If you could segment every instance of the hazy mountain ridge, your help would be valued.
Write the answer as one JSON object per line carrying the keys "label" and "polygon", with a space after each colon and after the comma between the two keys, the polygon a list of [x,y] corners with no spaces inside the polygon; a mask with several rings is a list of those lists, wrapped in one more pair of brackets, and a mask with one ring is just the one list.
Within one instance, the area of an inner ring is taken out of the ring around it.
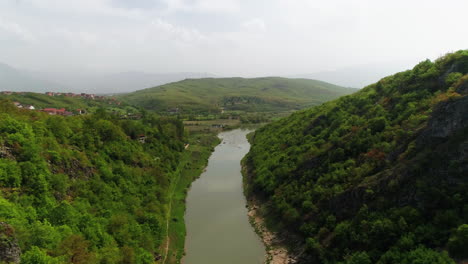
{"label": "hazy mountain ridge", "polygon": [[88,72],[78,72],[68,73],[35,71],[18,69],[8,65],[0,63],[0,90],[28,92],[45,92],[49,91],[56,92],[74,92],[79,93],[84,92],[102,94],[127,93],[146,88],[164,84],[183,80],[189,78],[199,78],[214,77],[214,74],[204,73],[187,72],[175,73],[150,73],[134,71],[115,73],[103,74]]}
{"label": "hazy mountain ridge", "polygon": [[414,65],[414,63],[404,62],[391,62],[387,63],[374,64],[362,65],[358,65],[351,67],[340,68],[335,70],[322,71],[311,73],[291,75],[286,77],[295,78],[315,79],[324,81],[345,87],[362,88],[378,81],[383,77],[411,68],[402,65]]}
{"label": "hazy mountain ridge", "polygon": [[40,92],[53,91],[70,91],[65,85],[60,84],[33,76],[24,71],[19,70],[12,67],[6,64],[0,63],[0,91],[15,91],[19,92],[28,91]]}
{"label": "hazy mountain ridge", "polygon": [[121,93],[126,93],[135,91],[164,84],[183,80],[189,78],[198,78],[213,77],[214,75],[207,73],[192,73],[188,72],[174,73],[150,73],[134,71],[125,72],[104,74],[82,73],[73,74],[57,73],[32,73],[39,76],[43,75],[47,76],[47,78],[56,80],[58,82],[66,84],[71,87],[76,91],[82,91],[92,93],[108,94]]}

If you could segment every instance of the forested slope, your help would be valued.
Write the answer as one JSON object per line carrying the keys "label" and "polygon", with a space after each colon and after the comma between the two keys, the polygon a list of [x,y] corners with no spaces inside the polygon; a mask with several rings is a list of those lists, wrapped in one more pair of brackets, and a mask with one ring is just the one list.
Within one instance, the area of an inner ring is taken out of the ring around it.
{"label": "forested slope", "polygon": [[263,199],[269,220],[277,223],[278,228],[300,236],[300,242],[290,243],[293,248],[305,250],[300,258],[303,263],[452,263],[468,257],[468,50],[463,50],[440,58],[434,62],[428,60],[420,63],[411,70],[395,74],[367,87],[356,93],[305,111],[301,111],[257,130],[252,138],[252,147],[244,162],[249,171],[247,178],[247,197]]}
{"label": "forested slope", "polygon": [[163,239],[169,198],[168,189],[180,155],[184,148],[183,127],[180,121],[147,115],[140,120],[130,120],[120,119],[101,110],[92,115],[75,116],[71,117],[52,116],[39,112],[17,109],[10,101],[0,101],[0,253],[13,252],[19,247],[22,252],[21,263],[151,263],[162,254],[159,248]]}

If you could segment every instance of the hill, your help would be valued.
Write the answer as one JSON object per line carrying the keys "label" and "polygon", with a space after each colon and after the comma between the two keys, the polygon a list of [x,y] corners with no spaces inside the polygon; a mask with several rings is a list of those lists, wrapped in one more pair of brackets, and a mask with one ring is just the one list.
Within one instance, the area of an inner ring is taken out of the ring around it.
{"label": "hill", "polygon": [[63,108],[69,111],[75,111],[78,109],[84,110],[85,113],[94,112],[101,107],[110,111],[118,112],[124,115],[131,113],[131,114],[135,114],[140,111],[134,107],[124,104],[112,97],[104,96],[96,96],[92,94],[55,93],[51,93],[50,95],[30,92],[14,92],[10,93],[0,92],[0,99],[4,99],[19,103],[22,105],[34,106],[36,110],[47,108]]}
{"label": "hill", "polygon": [[350,89],[319,81],[303,79],[290,79],[274,77],[249,79],[239,78],[217,78],[189,79],[182,81],[142,90],[122,96],[121,99],[132,104],[141,106],[147,109],[162,112],[177,108],[183,113],[219,113],[223,109],[227,110],[255,112],[284,111],[303,108],[309,106],[318,105],[324,102],[355,91],[354,89]]}
{"label": "hill", "polygon": [[293,252],[301,255],[299,263],[449,263],[468,258],[466,248],[468,235],[468,50],[463,50],[440,58],[434,62],[428,60],[416,65],[413,69],[390,76],[353,94],[308,110],[297,112],[288,117],[257,130],[251,139],[253,146],[243,162],[248,170],[246,177],[247,187],[246,191],[248,198],[263,201],[266,218],[279,230],[283,230]]}
{"label": "hill", "polygon": [[[17,263],[21,253],[21,263],[31,264],[48,263],[153,263],[167,253],[164,249],[169,224],[175,217],[171,210],[175,187],[183,176],[193,180],[193,174],[199,175],[212,149],[210,144],[217,142],[217,138],[205,139],[211,142],[199,147],[184,135],[183,124],[178,120],[146,114],[139,120],[124,119],[100,110],[93,114],[65,117],[17,108],[8,100],[0,100],[0,262]],[[191,142],[192,150],[186,150],[183,145]]]}

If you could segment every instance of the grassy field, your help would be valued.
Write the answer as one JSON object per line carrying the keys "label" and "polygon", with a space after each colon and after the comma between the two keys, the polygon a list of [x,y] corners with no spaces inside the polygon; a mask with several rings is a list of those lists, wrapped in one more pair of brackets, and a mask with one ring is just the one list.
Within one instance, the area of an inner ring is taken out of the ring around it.
{"label": "grassy field", "polygon": [[343,95],[354,93],[355,89],[346,88],[315,80],[299,79],[291,79],[275,77],[249,79],[241,78],[218,78],[190,79],[143,90],[120,96],[119,99],[134,105],[138,105],[148,110],[154,110],[159,112],[196,113],[212,114],[227,111],[260,112],[284,111],[295,110],[320,104],[326,101],[331,100]]}
{"label": "grassy field", "polygon": [[205,133],[194,133],[189,136],[188,146],[183,156],[179,166],[178,175],[171,185],[171,197],[170,214],[168,220],[167,236],[163,245],[162,253],[163,258],[158,263],[180,263],[184,253],[186,231],[184,219],[185,209],[185,201],[190,184],[201,175],[215,146],[220,143],[216,133]]}
{"label": "grassy field", "polygon": [[238,127],[242,124],[241,123],[240,119],[215,119],[213,120],[202,120],[188,121],[184,121],[184,126],[187,131],[192,132],[207,132],[218,133],[224,130],[231,129]]}

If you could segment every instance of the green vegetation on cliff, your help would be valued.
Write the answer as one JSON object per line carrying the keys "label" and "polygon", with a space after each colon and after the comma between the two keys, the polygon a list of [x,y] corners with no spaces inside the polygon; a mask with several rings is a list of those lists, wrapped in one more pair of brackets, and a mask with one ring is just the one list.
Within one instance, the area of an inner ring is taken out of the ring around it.
{"label": "green vegetation on cliff", "polygon": [[434,62],[427,60],[417,65],[413,69],[390,76],[353,94],[308,110],[297,112],[288,117],[257,130],[252,138],[252,147],[244,162],[249,170],[247,195],[262,198],[265,202],[269,217],[275,219],[279,227],[299,236],[301,241],[295,248],[304,248],[301,260],[306,263],[454,263],[453,259],[468,259],[466,243],[468,236],[468,50],[463,50],[440,58]]}
{"label": "green vegetation on cliff", "polygon": [[182,123],[178,120],[143,114],[142,120],[131,120],[121,119],[100,109],[94,114],[68,117],[52,116],[40,112],[18,109],[10,101],[0,101],[0,222],[8,223],[15,231],[22,254],[22,263],[152,263],[163,254],[162,244],[166,233],[166,219],[169,214],[170,195],[169,189],[178,172],[179,161],[184,152],[185,135]]}
{"label": "green vegetation on cliff", "polygon": [[195,113],[220,113],[222,108],[229,111],[263,112],[295,110],[310,106],[318,105],[324,102],[355,91],[355,89],[346,88],[315,80],[299,79],[290,79],[275,77],[249,79],[239,78],[217,78],[191,79],[142,90],[119,97],[129,103],[140,106],[146,109],[161,112],[169,111],[178,108],[178,111],[186,114]]}

